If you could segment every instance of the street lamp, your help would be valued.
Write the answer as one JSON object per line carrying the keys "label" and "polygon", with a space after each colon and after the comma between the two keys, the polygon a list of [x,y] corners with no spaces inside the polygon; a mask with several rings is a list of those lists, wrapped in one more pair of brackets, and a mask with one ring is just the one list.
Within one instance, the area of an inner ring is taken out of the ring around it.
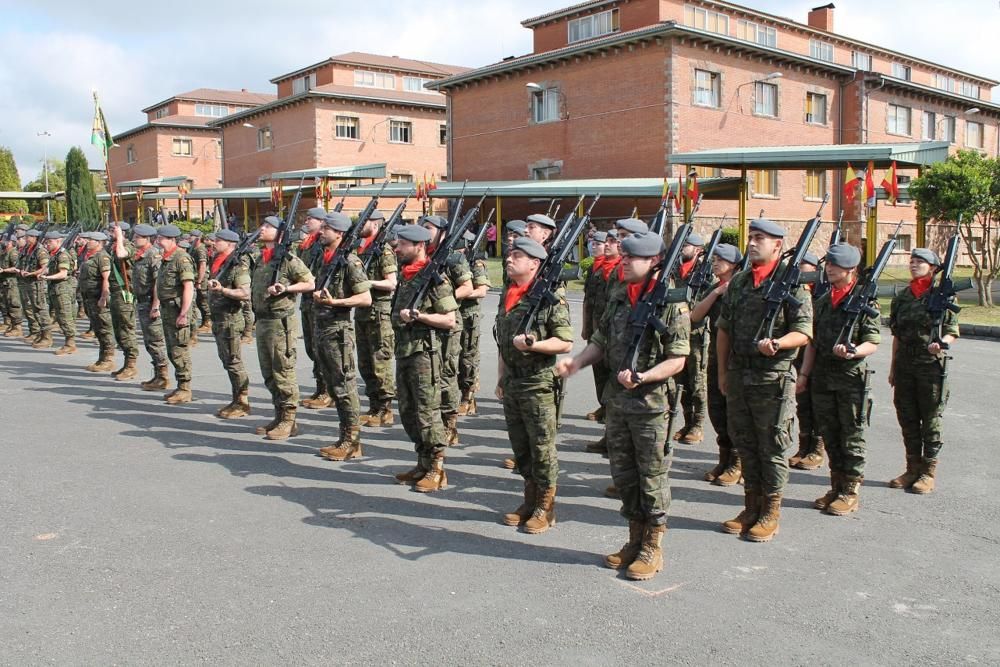
{"label": "street lamp", "polygon": [[[49,190],[47,171],[47,142],[43,140],[43,173],[44,185],[46,193],[45,205],[46,207],[46,221],[51,221],[50,204],[50,199],[48,198]],[[36,132],[36,136],[52,137],[52,136],[48,131]]]}

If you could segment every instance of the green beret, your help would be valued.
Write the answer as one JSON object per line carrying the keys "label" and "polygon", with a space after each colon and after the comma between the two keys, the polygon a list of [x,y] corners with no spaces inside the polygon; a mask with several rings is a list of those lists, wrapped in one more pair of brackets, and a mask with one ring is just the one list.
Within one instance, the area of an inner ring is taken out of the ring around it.
{"label": "green beret", "polygon": [[548,228],[555,229],[557,226],[554,220],[545,214],[531,214],[526,219],[526,223],[535,223]]}
{"label": "green beret", "polygon": [[721,243],[715,247],[714,255],[723,260],[733,264],[739,264],[742,260],[742,254],[736,246],[729,244]]}
{"label": "green beret", "polygon": [[350,217],[344,213],[334,212],[324,215],[324,225],[335,231],[342,232],[348,231],[352,225],[352,221]]}
{"label": "green beret", "polygon": [[396,227],[398,238],[415,243],[428,242],[432,239],[432,234],[429,230],[418,224],[407,224],[400,227]]}

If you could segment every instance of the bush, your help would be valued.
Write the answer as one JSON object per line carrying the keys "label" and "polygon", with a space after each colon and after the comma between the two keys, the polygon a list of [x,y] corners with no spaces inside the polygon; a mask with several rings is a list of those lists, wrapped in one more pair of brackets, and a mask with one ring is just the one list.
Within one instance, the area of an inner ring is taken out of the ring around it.
{"label": "bush", "polygon": [[592,256],[588,256],[579,262],[579,266],[581,274],[587,273],[591,268],[594,262],[594,258]]}
{"label": "bush", "polygon": [[738,227],[724,227],[720,242],[732,245],[739,247],[739,231]]}

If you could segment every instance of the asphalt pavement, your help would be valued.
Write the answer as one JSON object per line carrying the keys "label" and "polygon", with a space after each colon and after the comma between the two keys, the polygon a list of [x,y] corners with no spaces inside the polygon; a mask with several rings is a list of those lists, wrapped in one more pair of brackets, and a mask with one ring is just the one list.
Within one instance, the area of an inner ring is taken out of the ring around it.
{"label": "asphalt pavement", "polygon": [[[826,471],[792,471],[778,537],[770,544],[752,544],[717,530],[742,507],[742,488],[718,488],[701,480],[716,458],[713,436],[698,446],[675,446],[665,571],[649,582],[634,583],[601,566],[603,554],[617,550],[628,534],[615,501],[601,497],[609,478],[607,460],[583,450],[602,428],[583,416],[597,405],[589,371],[571,379],[559,442],[561,468],[556,528],[534,537],[499,523],[500,515],[520,504],[521,480],[499,466],[509,452],[500,405],[493,397],[497,355],[490,334],[497,297],[491,294],[485,307],[480,415],[461,420],[461,445],[448,453],[449,489],[424,496],[394,483],[392,474],[413,465],[413,451],[400,426],[363,432],[364,458],[335,465],[314,455],[337,436],[336,412],[300,410],[301,436],[272,444],[252,434],[270,415],[253,347],[244,347],[252,382],[253,417],[221,421],[212,412],[228,401],[228,384],[209,336],[194,351],[194,403],[171,408],[156,394],[82,369],[97,357],[94,342],[85,342],[76,356],[60,357],[0,338],[0,401],[3,429],[0,477],[0,664],[216,664],[817,664],[1000,664],[1000,502],[996,482],[1000,344],[967,338],[954,345],[952,387],[936,493],[921,497],[885,487],[903,468],[902,445],[886,380],[890,337],[875,358],[875,410],[869,436],[870,455],[860,512],[843,518],[825,516],[810,507],[827,486]],[[299,378],[305,394],[312,390],[307,358],[299,352]],[[143,352],[141,379],[150,370]]]}

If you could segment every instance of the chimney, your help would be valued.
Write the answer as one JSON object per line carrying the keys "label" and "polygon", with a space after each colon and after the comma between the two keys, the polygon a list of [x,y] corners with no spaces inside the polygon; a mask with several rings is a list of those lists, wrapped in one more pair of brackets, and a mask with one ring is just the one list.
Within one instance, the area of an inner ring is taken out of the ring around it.
{"label": "chimney", "polygon": [[829,32],[834,32],[834,11],[835,7],[833,2],[823,6],[814,8],[809,12],[807,22],[810,27]]}

